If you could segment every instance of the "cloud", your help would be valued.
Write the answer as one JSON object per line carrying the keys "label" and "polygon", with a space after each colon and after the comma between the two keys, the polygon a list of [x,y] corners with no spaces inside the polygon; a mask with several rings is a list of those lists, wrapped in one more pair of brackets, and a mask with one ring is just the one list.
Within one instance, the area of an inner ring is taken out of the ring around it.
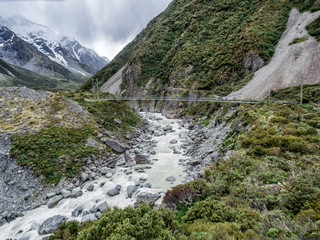
{"label": "cloud", "polygon": [[33,21],[47,26],[59,33],[71,36],[88,46],[95,49],[98,53],[111,58],[139,33],[147,24],[150,20],[156,16],[167,7],[171,0],[45,0],[14,0],[6,1],[0,0],[0,9],[13,14],[19,14]]}

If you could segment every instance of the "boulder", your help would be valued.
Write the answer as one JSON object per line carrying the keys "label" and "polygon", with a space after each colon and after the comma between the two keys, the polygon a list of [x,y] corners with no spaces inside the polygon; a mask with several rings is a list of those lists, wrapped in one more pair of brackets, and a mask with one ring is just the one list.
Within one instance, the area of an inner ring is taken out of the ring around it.
{"label": "boulder", "polygon": [[176,180],[176,178],[172,176],[170,176],[166,178],[166,181],[171,182],[177,181]]}
{"label": "boulder", "polygon": [[146,164],[150,163],[149,157],[150,159],[150,154],[145,152],[141,152],[143,153],[136,151],[135,152],[135,160],[137,164]]}
{"label": "boulder", "polygon": [[187,138],[187,132],[185,131],[183,131],[179,133],[179,137],[182,138]]}
{"label": "boulder", "polygon": [[114,140],[109,139],[105,139],[105,141],[106,145],[110,147],[112,149],[118,153],[124,153],[125,151],[125,147],[121,144],[118,142]]}
{"label": "boulder", "polygon": [[162,128],[164,132],[165,131],[169,131],[173,129],[172,126],[168,125]]}
{"label": "boulder", "polygon": [[170,144],[175,144],[179,142],[175,139],[174,139],[170,141]]}
{"label": "boulder", "polygon": [[131,198],[136,191],[138,190],[138,186],[132,185],[131,185],[127,187],[127,194],[128,198]]}
{"label": "boulder", "polygon": [[89,180],[89,175],[83,172],[81,174],[81,179],[83,182],[87,182],[85,181]]}
{"label": "boulder", "polygon": [[113,190],[109,190],[107,193],[107,194],[109,197],[113,197],[119,195],[120,193],[120,191],[116,189],[111,189]]}
{"label": "boulder", "polygon": [[94,189],[94,185],[92,184],[90,184],[87,189],[88,191],[92,192]]}
{"label": "boulder", "polygon": [[70,197],[71,195],[71,191],[66,189],[63,189],[61,192],[63,197],[66,198]]}
{"label": "boulder", "polygon": [[137,194],[137,203],[144,203],[148,204],[153,203],[158,200],[161,196],[160,194],[155,194],[144,192]]}
{"label": "boulder", "polygon": [[67,218],[63,216],[59,215],[52,217],[44,221],[40,227],[38,231],[39,234],[42,235],[53,233],[54,231],[58,229],[59,226],[62,222],[67,220]]}
{"label": "boulder", "polygon": [[91,212],[89,213],[94,213],[98,212],[98,210],[97,206],[93,206],[89,211]]}
{"label": "boulder", "polygon": [[80,206],[78,207],[72,212],[72,216],[74,217],[78,217],[83,211],[84,210],[83,207]]}
{"label": "boulder", "polygon": [[126,151],[125,156],[125,161],[127,166],[132,166],[136,165],[135,156],[135,154],[128,151]]}
{"label": "boulder", "polygon": [[98,142],[91,137],[89,137],[87,141],[87,144],[86,145],[90,147],[99,148],[100,146],[99,142]]}
{"label": "boulder", "polygon": [[88,221],[94,221],[98,220],[98,219],[95,214],[89,214],[84,216],[83,216],[80,222],[81,224]]}
{"label": "boulder", "polygon": [[47,204],[48,208],[52,208],[56,206],[59,202],[60,201],[64,198],[63,197],[62,195],[58,195],[54,197],[49,200]]}
{"label": "boulder", "polygon": [[98,209],[101,213],[107,210],[108,209],[108,205],[106,201],[105,201],[101,203],[97,206]]}
{"label": "boulder", "polygon": [[82,196],[83,193],[80,187],[78,187],[74,189],[71,191],[71,196],[69,197],[76,198]]}

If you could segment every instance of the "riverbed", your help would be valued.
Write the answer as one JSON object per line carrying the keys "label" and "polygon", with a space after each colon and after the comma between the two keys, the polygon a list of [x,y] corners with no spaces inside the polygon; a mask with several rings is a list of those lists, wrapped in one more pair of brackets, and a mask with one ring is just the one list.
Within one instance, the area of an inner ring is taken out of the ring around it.
{"label": "riverbed", "polygon": [[[153,154],[150,155],[150,163],[131,166],[124,165],[116,167],[113,175],[110,179],[104,176],[94,181],[87,182],[81,186],[82,196],[75,198],[64,198],[55,207],[50,208],[46,205],[40,207],[24,213],[23,217],[18,218],[11,222],[0,227],[0,240],[9,238],[23,240],[41,239],[49,235],[39,235],[39,229],[45,220],[58,215],[68,218],[68,220],[75,220],[82,221],[85,214],[100,217],[96,214],[92,213],[92,209],[102,203],[106,202],[109,208],[118,207],[123,208],[129,206],[135,206],[137,199],[142,194],[149,194],[157,197],[156,204],[160,205],[165,192],[174,186],[185,182],[187,178],[185,162],[189,159],[184,155],[184,151],[181,147],[184,141],[184,135],[188,132],[177,119],[168,119],[163,115],[156,113],[141,113],[142,117],[149,120],[150,128],[155,129],[157,133],[147,136],[149,141],[153,141]],[[82,208],[82,213],[78,216],[72,216],[72,212],[78,207]],[[132,196],[128,196],[128,186],[136,186],[137,189],[132,193]],[[119,189],[118,195],[112,196],[107,195],[112,189]],[[163,129],[170,129],[165,131]]]}

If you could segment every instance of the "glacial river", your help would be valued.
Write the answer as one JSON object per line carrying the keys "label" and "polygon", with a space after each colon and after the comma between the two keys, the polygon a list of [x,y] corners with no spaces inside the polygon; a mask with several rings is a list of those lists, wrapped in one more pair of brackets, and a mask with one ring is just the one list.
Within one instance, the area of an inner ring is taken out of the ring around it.
{"label": "glacial river", "polygon": [[[58,215],[66,216],[70,220],[81,220],[82,214],[78,218],[72,217],[72,213],[78,206],[83,207],[86,212],[94,206],[102,202],[106,201],[109,207],[118,207],[123,208],[127,206],[133,206],[136,201],[136,196],[142,192],[161,194],[161,198],[155,203],[160,204],[164,193],[173,186],[180,184],[186,180],[186,168],[178,160],[188,158],[182,155],[183,150],[180,148],[183,141],[179,136],[180,132],[188,130],[179,125],[179,120],[172,119],[168,119],[160,114],[140,113],[144,118],[148,119],[151,124],[162,128],[168,125],[172,126],[174,131],[161,136],[154,136],[149,140],[154,140],[157,145],[153,148],[157,154],[150,156],[151,164],[137,166],[149,166],[140,173],[136,171],[129,175],[124,172],[125,167],[116,167],[116,172],[112,178],[101,177],[97,180],[86,183],[83,187],[83,196],[76,198],[67,198],[60,201],[56,207],[50,209],[45,205],[30,211],[26,212],[24,216],[0,227],[0,240],[4,240],[8,238],[23,240],[38,240],[49,235],[39,235],[38,231],[42,223],[49,218]],[[127,186],[134,185],[142,178],[148,179],[144,183],[151,183],[151,188],[139,188],[135,193],[132,198],[128,198],[127,193]],[[116,185],[121,185],[121,189],[120,194],[114,197],[110,197],[106,194],[109,190],[114,189]],[[171,183],[165,179],[171,175],[177,180]],[[94,191],[89,191],[85,190],[90,184],[94,184]],[[181,153],[174,153],[172,147],[176,147]],[[171,144],[170,141],[174,139],[178,140],[176,144]]]}

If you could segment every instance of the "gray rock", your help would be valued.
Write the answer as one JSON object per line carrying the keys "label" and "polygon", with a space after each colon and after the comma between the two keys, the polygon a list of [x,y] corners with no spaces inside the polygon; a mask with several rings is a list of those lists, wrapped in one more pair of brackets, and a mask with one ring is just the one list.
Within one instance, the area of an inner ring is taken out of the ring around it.
{"label": "gray rock", "polygon": [[120,193],[120,191],[116,189],[111,189],[113,190],[109,190],[107,193],[107,194],[109,197],[113,197],[119,195]]}
{"label": "gray rock", "polygon": [[47,204],[48,208],[52,208],[56,206],[59,202],[60,201],[64,198],[63,197],[62,195],[57,195],[59,196],[56,196],[50,199]]}
{"label": "gray rock", "polygon": [[61,192],[63,197],[66,198],[70,197],[71,195],[71,191],[67,190],[68,189],[63,189]]}
{"label": "gray rock", "polygon": [[20,240],[29,240],[30,238],[30,236],[24,236],[20,238],[18,239]]}
{"label": "gray rock", "polygon": [[89,215],[91,213],[88,211],[83,211],[83,216]]}
{"label": "gray rock", "polygon": [[78,196],[77,195],[79,194],[79,192],[83,193],[82,192],[80,187],[76,187],[78,188],[74,188],[71,192],[71,195],[70,196],[74,198]]}
{"label": "gray rock", "polygon": [[181,154],[181,150],[180,152],[179,150],[175,148],[173,151],[174,154]]}
{"label": "gray rock", "polygon": [[97,207],[100,212],[103,212],[107,210],[108,209],[108,205],[106,201],[105,201],[101,203],[97,206]]}
{"label": "gray rock", "polygon": [[72,212],[72,216],[74,217],[78,217],[83,211],[83,207],[80,206],[78,207]]}
{"label": "gray rock", "polygon": [[98,220],[98,219],[95,214],[89,214],[84,216],[83,216],[80,222],[81,224],[88,221],[94,221]]}
{"label": "gray rock", "polygon": [[142,186],[146,188],[151,188],[153,186],[149,183],[147,183]]}
{"label": "gray rock", "polygon": [[126,151],[125,156],[125,161],[127,166],[132,166],[136,165],[135,156],[135,154],[128,151]]}
{"label": "gray rock", "polygon": [[140,203],[144,203],[148,204],[153,203],[158,200],[161,196],[162,195],[149,193],[144,192],[137,194],[137,202]]}
{"label": "gray rock", "polygon": [[83,182],[87,182],[85,181],[89,180],[89,175],[83,172],[81,174],[81,179]]}
{"label": "gray rock", "polygon": [[105,139],[105,141],[106,145],[113,149],[114,150],[119,153],[124,153],[125,151],[125,147],[121,144],[118,142],[114,140],[109,139]]}
{"label": "gray rock", "polygon": [[132,185],[131,185],[127,187],[127,194],[128,198],[131,198],[136,191],[138,190],[138,186]]}
{"label": "gray rock", "polygon": [[89,211],[92,213],[94,213],[98,212],[98,207],[97,206],[93,206]]}
{"label": "gray rock", "polygon": [[44,221],[40,227],[38,231],[39,234],[42,235],[53,233],[54,231],[58,229],[59,226],[62,222],[67,220],[67,218],[63,216],[59,215],[52,217]]}
{"label": "gray rock", "polygon": [[101,212],[97,212],[96,214],[95,212],[95,216],[99,219],[101,218],[102,213]]}
{"label": "gray rock", "polygon": [[175,139],[174,139],[170,141],[170,144],[175,144],[179,142]]}
{"label": "gray rock", "polygon": [[87,144],[86,145],[90,147],[99,148],[100,146],[100,144],[95,140],[91,137],[89,137],[87,141]]}
{"label": "gray rock", "polygon": [[106,174],[106,178],[112,178],[113,174],[109,172],[109,173]]}
{"label": "gray rock", "polygon": [[87,190],[91,192],[92,191],[94,190],[94,185],[92,184],[90,184],[87,189]]}
{"label": "gray rock", "polygon": [[172,130],[172,126],[168,125],[162,128],[164,132],[165,131],[169,131]]}
{"label": "gray rock", "polygon": [[137,151],[135,151],[135,160],[137,164],[146,164],[150,163],[149,157],[150,159],[150,154],[148,153],[143,152],[141,153]]}
{"label": "gray rock", "polygon": [[183,139],[187,138],[187,132],[185,131],[183,131],[179,133],[179,137]]}
{"label": "gray rock", "polygon": [[116,185],[115,189],[119,190],[120,192],[122,187],[120,186],[122,185]]}
{"label": "gray rock", "polygon": [[166,181],[171,182],[177,181],[176,180],[176,178],[174,176],[170,176],[166,178]]}

